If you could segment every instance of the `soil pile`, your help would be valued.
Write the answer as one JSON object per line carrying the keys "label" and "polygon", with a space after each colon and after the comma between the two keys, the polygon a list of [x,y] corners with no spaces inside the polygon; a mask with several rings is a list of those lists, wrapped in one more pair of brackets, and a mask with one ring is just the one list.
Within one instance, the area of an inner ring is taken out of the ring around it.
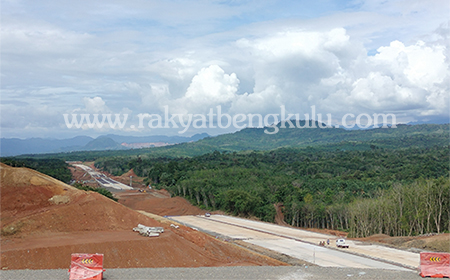
{"label": "soil pile", "polygon": [[145,186],[143,177],[140,177],[135,174],[133,169],[131,169],[127,172],[119,176],[114,176],[103,171],[96,169],[98,171],[107,174],[107,176],[115,180],[124,184],[129,185],[130,183],[130,176],[132,176],[132,184],[133,188],[144,188]]}
{"label": "soil pile", "polygon": [[[43,269],[66,268],[70,267],[70,253],[104,253],[104,268],[149,267],[188,267],[242,265],[284,265],[279,262],[215,239],[205,234],[180,225],[177,229],[166,223],[162,223],[111,200],[97,193],[81,191],[50,177],[26,168],[13,168],[2,164],[0,168],[1,174],[1,226],[2,230],[1,249],[1,261],[2,269]],[[162,226],[166,230],[158,237],[144,237],[131,230],[140,223],[149,226]]]}
{"label": "soil pile", "polygon": [[377,234],[364,238],[356,238],[353,240],[358,240],[373,243],[379,243],[402,249],[414,248],[426,251],[446,252],[450,252],[450,233],[445,233],[443,234],[431,234],[419,236],[399,236],[393,237],[383,234]]}
{"label": "soil pile", "polygon": [[120,203],[135,210],[140,210],[163,216],[193,215],[203,215],[208,212],[192,205],[189,201],[181,197],[175,197],[171,198],[167,191],[161,190],[162,191],[153,190],[142,193],[133,191],[117,194]]}
{"label": "soil pile", "polygon": [[15,228],[15,236],[26,236],[31,234],[35,235],[47,232],[98,231],[107,230],[123,230],[132,228],[141,223],[151,226],[158,226],[157,222],[144,216],[143,217],[130,209],[111,200],[97,193],[82,191],[36,171],[24,168],[13,168],[2,164],[1,169],[2,184],[1,189],[1,207],[2,229]]}

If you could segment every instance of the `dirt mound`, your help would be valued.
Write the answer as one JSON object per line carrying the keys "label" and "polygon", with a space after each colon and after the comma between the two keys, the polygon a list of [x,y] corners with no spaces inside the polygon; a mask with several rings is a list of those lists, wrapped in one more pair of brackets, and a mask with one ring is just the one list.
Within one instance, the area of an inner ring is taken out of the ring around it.
{"label": "dirt mound", "polygon": [[90,174],[84,170],[80,168],[78,168],[74,166],[70,166],[68,167],[71,172],[72,176],[73,179],[78,183],[92,187],[97,187],[99,186],[97,182],[92,178]]}
{"label": "dirt mound", "polygon": [[129,179],[131,175],[134,178],[138,178],[140,177],[135,174],[133,169],[130,169],[129,171],[125,173],[120,176],[117,177],[122,177],[127,178]]}
{"label": "dirt mound", "polygon": [[2,229],[14,228],[16,234],[22,237],[32,234],[36,235],[47,232],[63,232],[131,229],[139,223],[144,223],[150,226],[158,226],[157,222],[139,214],[132,210],[97,193],[82,191],[36,171],[25,168],[16,168],[6,167],[2,165],[1,170],[2,183],[1,188],[1,205]]}
{"label": "dirt mound", "polygon": [[446,252],[450,252],[450,236],[449,232],[444,234],[438,234],[419,236],[396,236],[394,237],[383,234],[376,234],[368,237],[362,238],[357,238],[353,239],[367,242],[387,244],[394,247],[404,249],[411,248],[415,248],[427,251]]}
{"label": "dirt mound", "polygon": [[208,212],[197,207],[192,205],[189,201],[181,197],[174,197],[172,198],[165,196],[160,191],[154,192],[142,193],[122,193],[118,195],[120,203],[135,210],[141,210],[155,214],[163,216],[193,215],[202,215]]}
{"label": "dirt mound", "polygon": [[391,236],[383,234],[374,234],[374,235],[366,237],[367,238],[360,238],[360,240],[367,241],[371,241],[380,242],[382,240],[386,239],[390,239],[391,237]]}
{"label": "dirt mound", "polygon": [[98,171],[103,173],[115,180],[124,184],[129,185],[130,183],[130,176],[132,176],[132,186],[135,188],[143,188],[145,187],[144,180],[145,178],[137,176],[134,172],[133,169],[130,169],[129,171],[119,176],[113,176],[109,174],[106,172],[99,170]]}
{"label": "dirt mound", "polygon": [[[163,223],[111,200],[97,193],[81,191],[50,177],[26,168],[17,168],[1,165],[1,225],[2,229],[1,250],[1,261],[2,269],[35,269],[68,268],[70,264],[70,253],[103,253],[105,257],[105,268],[124,267],[187,267],[241,265],[283,265],[283,263],[253,253],[215,239],[205,234],[184,226],[173,228],[168,223]],[[140,223],[149,226],[164,226],[164,232],[158,237],[142,237],[131,229]]]}
{"label": "dirt mound", "polygon": [[310,228],[299,228],[302,229],[319,233],[327,234],[332,235],[339,237],[346,237],[348,234],[349,233],[337,230],[328,229]]}

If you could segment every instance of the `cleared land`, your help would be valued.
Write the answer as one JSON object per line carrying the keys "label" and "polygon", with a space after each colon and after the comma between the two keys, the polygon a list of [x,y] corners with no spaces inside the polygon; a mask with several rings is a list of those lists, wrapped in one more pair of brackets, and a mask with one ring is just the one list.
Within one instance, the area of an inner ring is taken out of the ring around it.
{"label": "cleared land", "polygon": [[[167,190],[146,190],[140,179],[130,170],[126,175],[112,178],[125,184],[132,175],[134,190],[112,190],[120,203],[115,202],[96,193],[81,191],[35,171],[24,168],[12,168],[1,164],[1,225],[2,233],[0,278],[5,279],[57,279],[66,278],[70,260],[70,254],[76,252],[105,253],[106,279],[172,279],[176,278],[193,279],[205,278],[210,279],[316,279],[348,279],[353,276],[362,279],[420,279],[416,272],[384,262],[376,261],[372,258],[381,258],[410,267],[416,265],[414,258],[399,260],[398,251],[378,244],[396,240],[392,245],[399,245],[399,238],[382,236],[350,241],[351,247],[355,254],[369,255],[374,252],[384,256],[373,256],[369,259],[347,254],[343,251],[333,250],[314,245],[320,241],[336,239],[340,232],[323,230],[308,231],[231,217],[215,215],[209,218],[197,218],[205,223],[212,236],[182,225],[177,229],[170,226],[172,222],[157,215],[203,215],[206,211],[199,209],[180,197],[171,197]],[[424,242],[423,246],[448,244],[448,235],[402,238],[404,246],[418,245],[416,241]],[[151,226],[162,226],[166,230],[160,237],[154,238],[143,237],[130,230],[139,223]],[[277,254],[287,258],[280,261],[246,250],[242,246],[274,257],[276,249],[292,250],[290,260],[298,258],[306,261],[289,262],[299,267],[283,267],[289,259],[282,253]],[[79,168],[71,168],[76,179],[89,179],[90,175]],[[42,271],[8,271],[12,269],[47,269]],[[239,247],[221,239],[243,239],[235,242]],[[220,230],[210,228],[211,223],[220,224]],[[317,267],[307,262],[315,262],[328,267]],[[229,269],[222,266],[246,266]],[[345,268],[332,266],[354,266],[359,268]],[[346,259],[343,263],[336,263],[336,259]],[[389,269],[373,269],[369,267],[383,267]],[[51,268],[63,268],[63,270],[47,270]],[[297,249],[300,243],[304,249]],[[113,269],[109,268],[134,268],[130,269]],[[333,251],[331,258],[326,255]],[[219,234],[223,238],[214,238]],[[176,219],[191,218],[187,216]],[[259,266],[253,269],[249,266]]]}
{"label": "cleared land", "polygon": [[[131,209],[97,193],[81,191],[43,174],[26,168],[14,168],[1,164],[1,241],[1,269],[39,269],[70,268],[70,253],[94,253],[99,252],[105,255],[104,268],[150,267],[186,267],[267,265],[274,266],[286,264],[216,239],[204,233],[182,226],[176,228]],[[131,230],[138,224],[163,227],[165,231],[158,237],[144,237]]]}

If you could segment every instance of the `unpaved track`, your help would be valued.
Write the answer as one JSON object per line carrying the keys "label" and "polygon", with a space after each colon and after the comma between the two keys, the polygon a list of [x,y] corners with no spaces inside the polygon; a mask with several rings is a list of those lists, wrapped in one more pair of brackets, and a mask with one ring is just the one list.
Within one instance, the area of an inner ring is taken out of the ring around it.
{"label": "unpaved track", "polygon": [[197,216],[183,216],[171,217],[172,219],[181,223],[218,234],[226,236],[232,239],[237,239],[272,250],[322,266],[327,267],[381,268],[381,269],[404,270],[408,270],[401,266],[395,265],[387,262],[399,263],[404,266],[411,267],[417,267],[419,262],[419,254],[398,250],[381,246],[367,245],[361,243],[349,242],[353,253],[360,253],[371,257],[369,258],[354,254],[349,254],[347,249],[342,249],[338,250],[316,245],[320,241],[330,239],[332,245],[337,237],[323,234],[265,223],[221,215],[213,215],[208,218]]}

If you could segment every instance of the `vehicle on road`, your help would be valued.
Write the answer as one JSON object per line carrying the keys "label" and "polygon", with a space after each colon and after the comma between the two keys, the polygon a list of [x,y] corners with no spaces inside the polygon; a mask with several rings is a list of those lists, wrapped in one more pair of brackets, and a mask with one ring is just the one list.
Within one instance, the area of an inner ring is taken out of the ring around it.
{"label": "vehicle on road", "polygon": [[205,216],[206,217],[210,217],[212,215],[210,213],[206,213]]}
{"label": "vehicle on road", "polygon": [[336,240],[336,246],[340,248],[349,248],[349,246],[345,241],[345,239],[340,239]]}

